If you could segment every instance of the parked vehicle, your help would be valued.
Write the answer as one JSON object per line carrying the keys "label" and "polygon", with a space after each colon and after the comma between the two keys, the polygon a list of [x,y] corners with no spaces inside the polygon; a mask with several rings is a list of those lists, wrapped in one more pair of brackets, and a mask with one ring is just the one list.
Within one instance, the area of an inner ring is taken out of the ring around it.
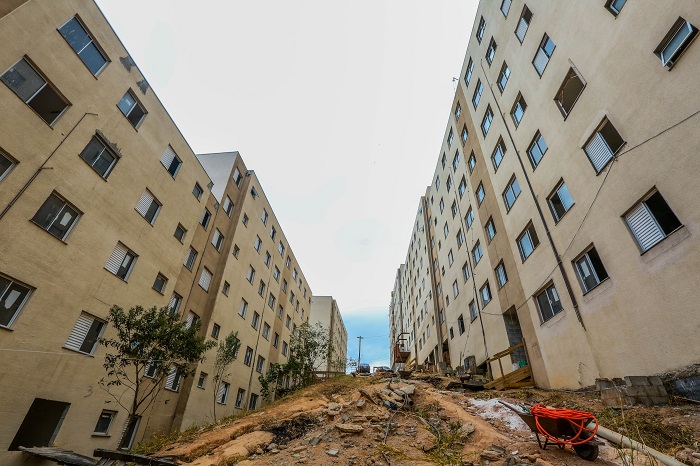
{"label": "parked vehicle", "polygon": [[361,374],[364,373],[369,374],[370,372],[370,365],[366,363],[361,363],[358,368],[357,371],[357,372]]}
{"label": "parked vehicle", "polygon": [[390,368],[386,366],[375,366],[374,368],[374,372],[377,373],[386,373],[391,372]]}

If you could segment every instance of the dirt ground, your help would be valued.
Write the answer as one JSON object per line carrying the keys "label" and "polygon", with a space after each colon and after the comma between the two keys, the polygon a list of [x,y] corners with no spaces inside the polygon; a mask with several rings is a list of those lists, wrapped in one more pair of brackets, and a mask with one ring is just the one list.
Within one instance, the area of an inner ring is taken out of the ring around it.
{"label": "dirt ground", "polygon": [[[549,406],[587,410],[600,417],[601,424],[619,432],[626,429],[632,437],[641,432],[649,438],[644,441],[670,454],[687,446],[697,452],[700,448],[700,405],[665,406],[658,408],[631,408],[622,413],[605,408],[594,393],[570,393],[525,389],[505,391],[461,392],[444,390],[445,380],[431,377],[400,381],[384,377],[352,377],[348,376],[316,385],[243,417],[225,420],[219,425],[189,430],[171,443],[160,446],[157,456],[168,456],[190,466],[266,465],[275,466],[303,464],[316,465],[446,465],[551,466],[590,466],[590,462],[582,459],[569,448],[562,450],[551,445],[545,450],[539,449],[535,436],[516,414],[501,405],[498,399],[521,405],[542,402]],[[605,442],[595,463],[604,466],[627,466],[652,464],[647,458],[613,446]]]}

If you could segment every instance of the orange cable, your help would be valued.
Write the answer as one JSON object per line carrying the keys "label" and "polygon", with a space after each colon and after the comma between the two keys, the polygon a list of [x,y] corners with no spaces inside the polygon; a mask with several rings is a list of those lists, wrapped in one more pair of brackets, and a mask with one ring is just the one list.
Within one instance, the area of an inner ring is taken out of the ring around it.
{"label": "orange cable", "polygon": [[[530,411],[535,418],[535,422],[540,433],[549,441],[557,444],[568,445],[579,445],[587,443],[595,438],[598,428],[598,421],[592,413],[567,409],[555,408],[547,408],[543,403],[533,405]],[[548,432],[540,425],[539,418],[545,418],[557,420],[563,419],[568,421],[577,433],[572,438],[565,440],[555,437]],[[595,422],[595,426],[592,430],[586,427],[589,422]],[[584,432],[592,434],[584,439],[579,438]]]}

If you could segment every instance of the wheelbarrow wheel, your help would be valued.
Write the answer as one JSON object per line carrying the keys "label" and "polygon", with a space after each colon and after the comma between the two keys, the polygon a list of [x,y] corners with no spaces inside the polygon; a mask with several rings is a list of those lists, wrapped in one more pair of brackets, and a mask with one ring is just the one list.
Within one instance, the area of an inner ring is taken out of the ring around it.
{"label": "wheelbarrow wheel", "polygon": [[599,449],[598,445],[588,443],[586,444],[573,445],[573,448],[577,455],[583,459],[589,461],[593,461],[597,458],[599,453]]}

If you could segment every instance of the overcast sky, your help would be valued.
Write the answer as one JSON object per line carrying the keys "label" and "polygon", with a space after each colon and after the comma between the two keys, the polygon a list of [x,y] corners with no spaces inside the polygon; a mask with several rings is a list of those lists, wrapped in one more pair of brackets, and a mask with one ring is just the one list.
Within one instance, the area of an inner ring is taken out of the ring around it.
{"label": "overcast sky", "polygon": [[357,357],[357,335],[374,337],[363,342],[363,362],[388,365],[388,307],[397,266],[404,261],[418,202],[433,174],[453,97],[474,19],[478,0],[454,0],[266,1],[96,0],[115,30],[196,153],[239,150],[248,168],[255,170],[314,294],[335,296],[348,329],[349,356]]}

